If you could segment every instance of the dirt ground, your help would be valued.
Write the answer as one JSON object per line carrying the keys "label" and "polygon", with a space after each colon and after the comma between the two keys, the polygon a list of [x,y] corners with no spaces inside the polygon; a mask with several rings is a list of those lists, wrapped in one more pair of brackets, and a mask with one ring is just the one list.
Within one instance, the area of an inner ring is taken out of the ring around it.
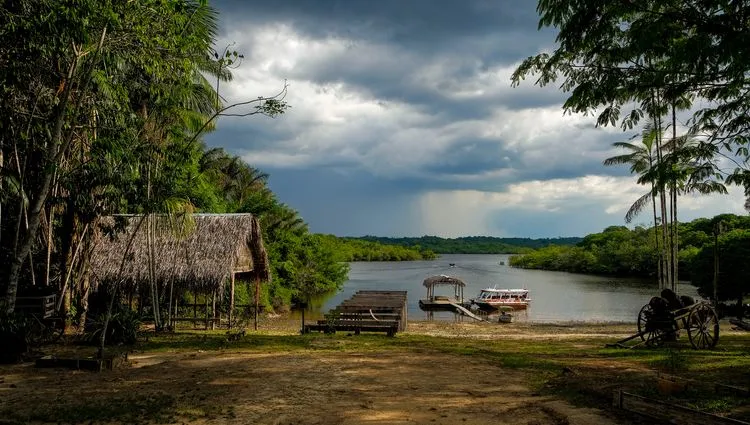
{"label": "dirt ground", "polygon": [[[185,354],[163,353],[131,356],[132,367],[108,372],[106,376],[84,372],[36,369],[29,365],[16,367],[4,376],[0,405],[28,408],[51,401],[65,405],[74,405],[83,399],[90,403],[135,393],[148,399],[171,395],[183,406],[173,416],[164,418],[166,422],[201,424],[233,423],[238,424],[389,424],[416,423],[453,424],[460,423],[483,424],[606,424],[614,422],[596,410],[575,408],[562,401],[536,395],[529,390],[521,373],[501,369],[486,362],[447,355],[388,352],[360,354],[354,353],[277,353],[269,354],[204,352]],[[206,415],[206,406],[231,405],[231,409],[221,408]]]}
{"label": "dirt ground", "polygon": [[[617,424],[618,419],[602,411],[575,407],[564,401],[535,393],[527,375],[520,371],[504,369],[490,359],[431,352],[418,352],[396,349],[359,352],[340,352],[323,349],[276,352],[184,350],[131,354],[129,367],[98,374],[88,372],[34,368],[32,364],[0,366],[0,412],[15,411],[30,420],[54,418],[64,422],[87,416],[80,409],[91,409],[91,423],[127,423],[248,424],[399,424],[412,423],[435,424]],[[599,337],[613,339],[632,330],[633,325],[519,325],[513,328],[477,324],[416,322],[410,324],[409,333],[472,338],[536,338]],[[277,333],[293,333],[293,326],[285,331],[280,324]],[[337,341],[321,339],[321,345]],[[122,405],[125,413],[112,405]]]}

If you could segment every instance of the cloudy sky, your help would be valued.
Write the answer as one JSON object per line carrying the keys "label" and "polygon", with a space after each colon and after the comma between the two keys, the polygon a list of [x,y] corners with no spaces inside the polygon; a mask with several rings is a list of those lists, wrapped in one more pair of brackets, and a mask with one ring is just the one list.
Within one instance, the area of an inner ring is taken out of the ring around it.
{"label": "cloudy sky", "polygon": [[[629,205],[647,189],[637,186],[626,168],[603,167],[602,160],[619,152],[610,149],[612,142],[628,140],[634,133],[610,128],[595,128],[593,117],[564,115],[561,106],[566,96],[555,87],[539,88],[528,82],[512,89],[510,75],[523,58],[554,47],[554,31],[538,31],[535,0],[220,0],[212,2],[221,13],[221,47],[230,44],[246,57],[241,67],[234,71],[234,81],[220,89],[229,103],[273,94],[288,82],[287,102],[293,107],[281,117],[221,118],[218,130],[206,137],[208,145],[223,147],[270,175],[269,185],[283,201],[299,211],[313,231],[342,235],[419,236],[427,234],[448,237],[475,235],[535,237],[579,236],[624,223],[623,216]],[[681,217],[688,219],[725,212],[744,213],[742,191],[734,189],[729,196],[680,198]],[[636,224],[650,224],[648,213],[635,220]]]}

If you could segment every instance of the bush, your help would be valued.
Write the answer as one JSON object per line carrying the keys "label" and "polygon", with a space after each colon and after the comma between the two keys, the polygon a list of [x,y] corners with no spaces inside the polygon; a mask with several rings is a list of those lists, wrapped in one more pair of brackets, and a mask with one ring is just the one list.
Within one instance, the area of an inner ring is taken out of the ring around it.
{"label": "bush", "polygon": [[15,363],[21,360],[22,355],[27,353],[29,349],[29,338],[31,330],[31,323],[29,318],[21,316],[17,314],[11,315],[1,315],[0,318],[0,353],[0,363]]}
{"label": "bush", "polygon": [[[119,344],[132,345],[137,341],[137,333],[140,328],[141,323],[139,315],[134,311],[125,306],[119,306],[113,310],[110,320],[107,326],[107,333],[105,339],[105,345],[121,345]],[[106,317],[106,312],[96,317],[91,323],[87,338],[92,343],[99,343],[104,328]]]}

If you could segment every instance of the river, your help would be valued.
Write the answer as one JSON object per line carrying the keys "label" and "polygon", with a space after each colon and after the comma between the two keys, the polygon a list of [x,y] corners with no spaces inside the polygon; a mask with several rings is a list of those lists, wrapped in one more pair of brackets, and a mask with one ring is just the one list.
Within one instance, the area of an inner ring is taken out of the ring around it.
{"label": "river", "polygon": [[[443,274],[458,277],[465,281],[464,295],[466,299],[475,297],[481,288],[496,286],[500,288],[528,288],[532,300],[528,310],[513,313],[517,321],[544,322],[578,321],[583,322],[634,322],[641,307],[659,292],[657,282],[628,278],[621,278],[513,268],[508,266],[508,255],[461,255],[444,255],[432,261],[390,262],[352,262],[348,280],[339,292],[326,295],[311,302],[307,312],[311,317],[319,317],[359,290],[408,290],[408,312],[410,320],[460,320],[455,314],[447,312],[437,312],[431,317],[419,308],[418,301],[427,294],[421,282],[428,276]],[[695,287],[686,283],[678,287],[679,294],[697,297]],[[436,294],[451,295],[453,290],[449,287],[438,287]]]}

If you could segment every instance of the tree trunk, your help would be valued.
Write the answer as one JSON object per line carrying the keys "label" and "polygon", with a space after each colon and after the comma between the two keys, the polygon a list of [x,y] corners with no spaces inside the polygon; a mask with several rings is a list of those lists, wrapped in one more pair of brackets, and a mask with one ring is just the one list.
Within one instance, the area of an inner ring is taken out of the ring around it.
{"label": "tree trunk", "polygon": [[[82,56],[76,54],[68,70],[65,86],[59,98],[59,102],[52,119],[53,127],[52,136],[47,146],[43,167],[40,167],[43,171],[39,186],[30,195],[30,204],[29,222],[20,244],[13,252],[12,259],[8,274],[5,307],[7,313],[14,313],[20,273],[24,260],[30,253],[40,222],[40,213],[52,186],[53,175],[60,160],[66,149],[67,145],[63,139],[63,130],[75,77]],[[98,58],[106,36],[106,26],[102,31],[95,55]],[[88,89],[90,78],[85,80],[83,88],[79,88],[78,98],[83,99],[85,93]],[[89,77],[98,59],[94,59],[89,70]]]}
{"label": "tree trunk", "polygon": [[669,217],[667,212],[666,199],[666,191],[663,172],[663,156],[661,151],[662,147],[661,143],[662,137],[661,122],[661,118],[657,116],[656,121],[656,139],[655,137],[658,169],[657,182],[660,198],[660,205],[662,221],[661,226],[662,242],[661,257],[663,262],[662,269],[665,286],[671,283],[671,269],[669,252],[668,248],[669,246],[668,233]]}
{"label": "tree trunk", "polygon": [[[70,262],[67,266],[64,279],[62,283],[61,298],[65,298],[68,293],[69,284],[73,269],[74,269],[77,258],[81,248],[83,246],[86,234],[89,227],[89,222],[84,227],[84,228],[74,251]],[[67,301],[60,301],[56,307],[56,310],[60,311],[61,304],[66,307],[61,314],[64,318],[69,310],[69,304],[70,300],[68,296]]]}
{"label": "tree trunk", "polygon": [[[673,270],[672,274],[673,278],[673,285],[672,290],[677,294],[677,285],[679,280],[678,269],[678,258],[679,232],[677,214],[677,208],[678,190],[676,176],[673,176],[672,187],[672,208],[672,252]],[[677,160],[676,155],[678,149],[676,131],[676,113],[675,104],[672,102],[672,117],[673,139],[673,165],[676,165]]]}
{"label": "tree trunk", "polygon": [[[0,138],[0,171],[2,171],[4,166],[4,155],[3,151],[4,147],[4,143],[2,138]],[[2,213],[3,211],[2,206],[2,202],[0,202],[0,247],[2,247],[2,218],[3,218]],[[3,190],[3,180],[4,179],[0,178],[0,194]],[[5,173],[0,172],[0,176]],[[0,259],[2,259],[1,255]]]}
{"label": "tree trunk", "polygon": [[79,317],[79,332],[85,330],[89,305],[90,285],[90,274],[88,268],[88,264],[86,264],[83,271],[81,280],[82,280],[82,289],[80,302],[81,310]]}
{"label": "tree trunk", "polygon": [[[657,216],[655,186],[653,182],[651,182],[652,206],[654,227],[655,247],[657,253],[661,252],[660,251],[659,242],[659,234],[657,224]],[[663,289],[663,285],[662,264],[660,255],[657,262],[657,272],[659,283],[659,290]],[[653,161],[651,156],[651,152],[649,152],[649,168],[653,170]]]}
{"label": "tree trunk", "polygon": [[714,306],[718,306],[718,291],[719,269],[719,259],[718,242],[718,238],[722,230],[720,221],[714,225],[714,262],[713,285],[713,302]]}
{"label": "tree trunk", "polygon": [[148,267],[149,283],[151,295],[151,301],[155,327],[156,331],[161,329],[159,317],[158,300],[158,296],[156,284],[154,257],[154,245],[152,240],[154,223],[153,222],[153,215],[149,214],[147,218],[147,245]]}

